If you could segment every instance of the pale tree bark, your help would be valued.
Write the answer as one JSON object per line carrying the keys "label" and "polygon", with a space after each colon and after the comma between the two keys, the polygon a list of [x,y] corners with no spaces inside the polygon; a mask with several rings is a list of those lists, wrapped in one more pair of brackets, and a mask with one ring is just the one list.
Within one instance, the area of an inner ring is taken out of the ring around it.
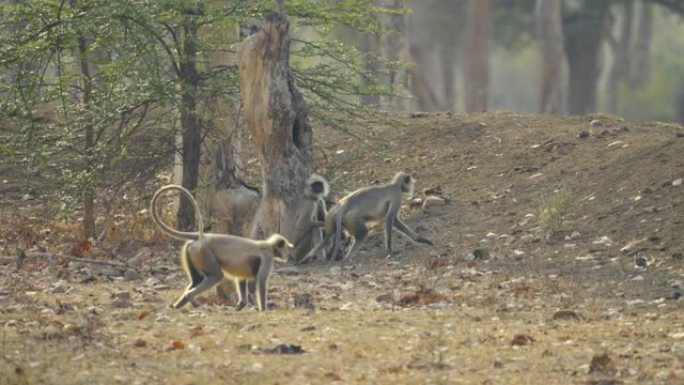
{"label": "pale tree bark", "polygon": [[487,110],[488,102],[488,92],[490,76],[489,55],[490,23],[490,0],[470,0],[468,12],[468,17],[465,47],[464,79],[465,93],[465,104],[466,112],[478,112]]}
{"label": "pale tree bark", "polygon": [[308,229],[298,228],[296,224],[303,213],[302,194],[305,182],[311,172],[312,152],[312,131],[308,118],[305,102],[295,84],[295,80],[289,66],[289,49],[290,45],[289,22],[286,16],[280,13],[274,13],[267,17],[262,29],[244,40],[238,55],[240,86],[245,118],[260,157],[264,184],[262,200],[252,223],[251,236],[255,238],[263,238],[275,233],[280,233],[293,243],[297,242]]}
{"label": "pale tree bark", "polygon": [[643,87],[649,79],[651,74],[651,56],[652,58],[651,48],[653,37],[653,28],[654,10],[652,5],[642,0],[640,4],[637,21],[637,29],[633,49],[633,57],[632,66],[630,70],[630,85],[632,89],[637,89]]}
{"label": "pale tree bark", "polygon": [[618,114],[620,110],[619,99],[622,84],[629,77],[631,50],[632,31],[634,12],[634,1],[627,1],[623,4],[623,12],[620,19],[621,23],[619,36],[615,39],[611,39],[612,63],[607,86],[608,102],[608,111],[614,114]]}
{"label": "pale tree bark", "polygon": [[418,109],[422,111],[431,111],[437,109],[439,102],[436,94],[431,85],[427,76],[428,71],[429,59],[426,50],[422,45],[414,44],[410,48],[410,54],[415,65],[410,67],[408,71],[409,78],[408,84]]}
{"label": "pale tree bark", "polygon": [[537,38],[539,42],[542,64],[540,97],[539,102],[541,113],[554,114],[563,114],[565,111],[564,74],[563,70],[566,58],[565,57],[562,23],[562,0],[537,0],[536,5],[537,29]]}

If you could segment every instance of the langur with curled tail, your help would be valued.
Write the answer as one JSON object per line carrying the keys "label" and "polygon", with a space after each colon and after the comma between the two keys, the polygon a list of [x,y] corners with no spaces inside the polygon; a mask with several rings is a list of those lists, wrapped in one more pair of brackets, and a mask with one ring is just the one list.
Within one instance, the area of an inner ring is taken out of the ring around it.
{"label": "langur with curled tail", "polygon": [[[187,241],[181,249],[181,263],[191,282],[173,307],[178,309],[190,302],[194,307],[199,305],[195,298],[216,285],[226,276],[234,281],[239,297],[236,309],[240,310],[246,305],[248,281],[256,281],[257,306],[260,311],[266,310],[267,298],[267,285],[274,261],[287,262],[292,245],[285,237],[275,233],[265,240],[255,240],[236,236],[203,232],[203,220],[197,203],[190,192],[181,186],[175,185],[167,185],[156,191],[152,199],[150,211],[154,222],[164,234],[177,239]],[[161,220],[157,207],[157,202],[162,193],[169,190],[178,190],[191,200],[198,220],[199,231],[195,232],[180,231],[172,228]]]}

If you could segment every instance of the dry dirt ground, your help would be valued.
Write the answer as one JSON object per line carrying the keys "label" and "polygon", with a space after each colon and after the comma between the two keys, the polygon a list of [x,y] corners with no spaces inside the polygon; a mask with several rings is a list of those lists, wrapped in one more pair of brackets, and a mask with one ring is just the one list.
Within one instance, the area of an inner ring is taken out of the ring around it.
{"label": "dry dirt ground", "polygon": [[[388,180],[400,168],[417,176],[416,198],[425,198],[424,189],[447,200],[446,205],[421,209],[419,200],[405,206],[402,215],[410,226],[435,241],[436,247],[426,247],[395,237],[396,256],[385,261],[381,234],[371,236],[355,262],[329,269],[320,263],[298,268],[281,265],[270,281],[271,310],[263,313],[216,305],[212,293],[204,306],[177,311],[167,308],[186,284],[169,240],[152,235],[151,224],[143,212],[135,223],[127,223],[142,239],[112,247],[119,261],[137,267],[125,272],[115,267],[29,257],[18,272],[13,263],[0,266],[0,384],[90,384],[94,383],[171,384],[337,384],[684,384],[684,286],[684,127],[670,124],[633,124],[609,116],[551,117],[502,113],[462,115],[443,113],[405,115],[405,125],[362,132],[366,144],[336,133],[317,131],[317,167],[329,179],[337,198],[360,186]],[[26,228],[49,225],[18,210],[4,210],[0,218],[0,249],[6,255],[13,250],[13,242],[32,242],[51,252],[59,252],[59,227],[33,234]]]}

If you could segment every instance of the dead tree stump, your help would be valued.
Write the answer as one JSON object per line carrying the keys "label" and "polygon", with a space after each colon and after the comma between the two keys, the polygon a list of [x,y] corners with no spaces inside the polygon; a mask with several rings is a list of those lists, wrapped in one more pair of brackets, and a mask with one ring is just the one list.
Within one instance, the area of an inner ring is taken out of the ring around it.
{"label": "dead tree stump", "polygon": [[294,243],[304,236],[308,229],[297,219],[305,214],[302,203],[304,184],[311,172],[312,154],[312,131],[309,121],[305,102],[295,83],[294,77],[289,65],[289,50],[290,46],[289,21],[285,14],[274,13],[267,17],[262,29],[245,39],[238,53],[240,88],[245,118],[256,145],[261,160],[263,180],[263,192],[262,199],[251,226],[251,237],[262,238],[278,232]]}

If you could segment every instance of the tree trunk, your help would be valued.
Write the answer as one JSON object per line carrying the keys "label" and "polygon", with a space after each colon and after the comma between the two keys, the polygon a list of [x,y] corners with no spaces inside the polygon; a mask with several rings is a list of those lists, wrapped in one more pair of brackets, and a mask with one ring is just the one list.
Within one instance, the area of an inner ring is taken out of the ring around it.
{"label": "tree trunk", "polygon": [[490,18],[490,0],[470,0],[468,12],[468,19],[466,35],[465,58],[464,68],[465,98],[465,104],[466,112],[478,112],[487,110],[488,100],[488,91],[490,75],[489,58]]}
{"label": "tree trunk", "polygon": [[633,6],[633,1],[628,1],[623,4],[624,8],[624,13],[622,16],[620,34],[616,40],[611,44],[612,52],[612,64],[607,86],[608,100],[608,111],[614,114],[619,114],[620,110],[619,99],[622,84],[628,77],[631,53],[630,52],[630,46],[632,34]]}
{"label": "tree trunk", "polygon": [[[78,38],[78,49],[76,57],[78,58],[78,71],[80,72],[81,86],[81,93],[80,102],[86,115],[84,122],[84,170],[87,176],[83,188],[83,237],[86,239],[95,238],[95,223],[94,204],[95,194],[94,187],[93,152],[95,143],[94,134],[94,130],[91,119],[90,113],[92,109],[91,103],[92,97],[93,82],[90,69],[90,64],[87,55],[88,45],[85,37],[81,35]],[[75,2],[71,2],[72,7],[75,6]]]}
{"label": "tree trunk", "polygon": [[415,44],[410,46],[410,53],[413,61],[417,64],[409,68],[409,87],[415,99],[418,109],[422,111],[431,111],[437,109],[439,104],[435,93],[431,86],[427,76],[428,70],[427,70],[429,58],[422,46]]}
{"label": "tree trunk", "polygon": [[305,214],[300,209],[305,182],[311,172],[312,152],[312,131],[308,118],[305,102],[295,83],[289,64],[289,49],[290,45],[289,22],[284,14],[274,13],[267,17],[262,29],[244,40],[238,54],[240,87],[246,121],[254,139],[261,161],[264,184],[262,200],[252,223],[251,236],[260,239],[279,232],[294,244],[307,229],[297,228],[298,217]]}
{"label": "tree trunk", "polygon": [[537,22],[537,37],[539,41],[542,61],[542,74],[539,105],[541,113],[552,114],[563,114],[565,111],[563,67],[565,59],[562,23],[562,0],[537,0],[536,6]]}
{"label": "tree trunk", "polygon": [[608,14],[609,6],[608,2],[592,2],[592,0],[586,0],[582,9],[564,19],[565,46],[569,69],[569,78],[568,113],[579,115],[595,111],[597,106],[596,101],[597,85],[600,73],[600,50],[604,32],[605,19]]}
{"label": "tree trunk", "polygon": [[[195,190],[198,185],[198,180],[202,134],[202,123],[198,115],[197,104],[199,85],[200,80],[197,68],[197,55],[198,45],[197,26],[193,16],[188,15],[185,19],[183,26],[183,38],[180,65],[180,118],[183,142],[182,147],[182,162],[183,166],[182,179],[182,186],[191,191]],[[181,199],[179,205],[177,216],[178,227],[182,230],[193,230],[195,214],[191,203],[186,199]]]}
{"label": "tree trunk", "polygon": [[[396,63],[408,61],[407,42],[406,36],[407,28],[406,15],[401,13],[384,16],[383,21],[384,26],[391,31],[381,36],[381,49],[384,59],[391,63],[388,72],[383,78],[385,86],[390,90],[391,95],[382,98],[382,104],[387,107],[402,110],[401,100],[394,95],[401,87],[401,83],[406,77],[405,69]],[[398,11],[405,7],[405,0],[383,0],[382,5],[391,9]]]}
{"label": "tree trunk", "polygon": [[642,0],[638,20],[637,30],[633,50],[633,65],[630,71],[630,85],[632,89],[637,89],[643,87],[649,79],[651,74],[651,47],[653,36],[653,6]]}
{"label": "tree trunk", "polygon": [[684,123],[684,81],[682,81],[679,86],[677,94],[675,100],[675,121],[682,123]]}
{"label": "tree trunk", "polygon": [[[380,55],[380,35],[373,33],[361,33],[361,50],[364,54],[364,67],[367,75],[362,79],[364,84],[371,85],[375,82],[379,74],[379,68],[378,55]],[[366,104],[374,106],[378,106],[380,101],[379,95],[362,95],[362,101]]]}

